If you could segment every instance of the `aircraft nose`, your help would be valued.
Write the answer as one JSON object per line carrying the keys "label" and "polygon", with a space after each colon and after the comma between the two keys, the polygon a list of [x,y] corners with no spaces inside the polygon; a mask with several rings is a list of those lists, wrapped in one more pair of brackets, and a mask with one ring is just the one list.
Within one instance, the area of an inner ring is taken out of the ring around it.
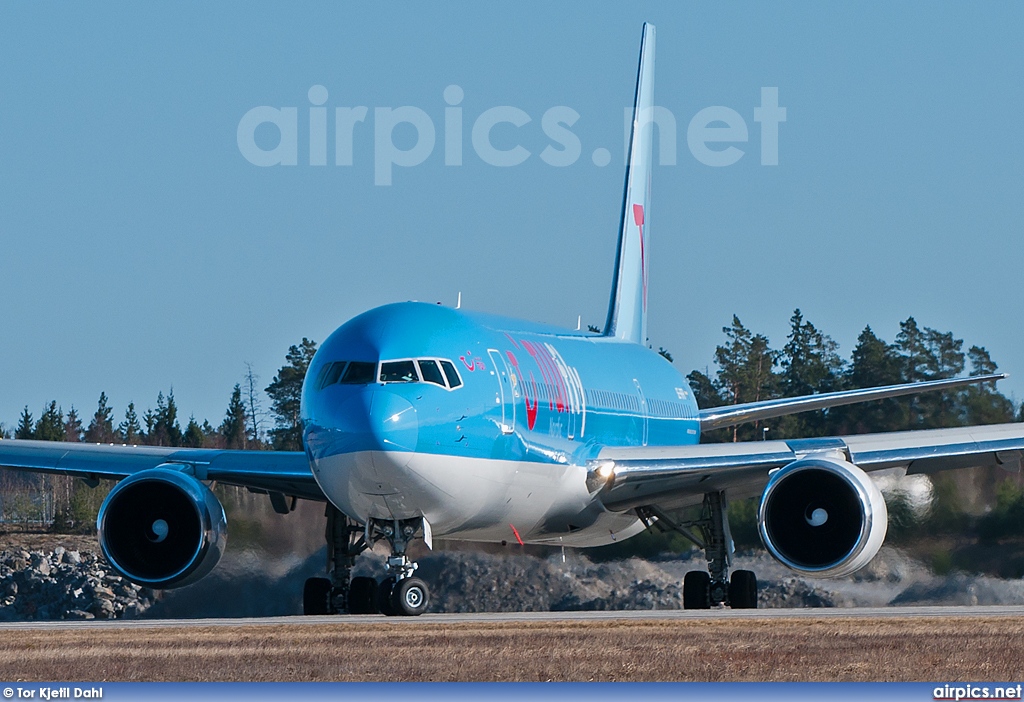
{"label": "aircraft nose", "polygon": [[352,453],[364,451],[415,450],[418,438],[418,421],[415,407],[408,401],[390,390],[377,386],[370,386],[362,389],[334,407],[324,422],[330,429],[325,435],[325,453]]}
{"label": "aircraft nose", "polygon": [[396,450],[415,451],[418,438],[418,421],[415,407],[408,401],[397,394],[386,389],[378,388],[373,390],[369,409],[369,431],[379,450]]}

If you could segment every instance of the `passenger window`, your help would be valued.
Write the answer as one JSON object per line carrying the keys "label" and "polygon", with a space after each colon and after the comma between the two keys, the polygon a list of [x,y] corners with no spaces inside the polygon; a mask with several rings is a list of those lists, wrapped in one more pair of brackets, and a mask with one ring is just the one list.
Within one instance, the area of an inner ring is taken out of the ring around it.
{"label": "passenger window", "polygon": [[344,373],[341,377],[341,384],[369,384],[374,382],[374,376],[376,368],[376,364],[371,362],[350,362]]}
{"label": "passenger window", "polygon": [[445,360],[441,360],[440,363],[444,373],[448,380],[449,387],[453,389],[462,385],[462,382],[453,364],[449,361]]}
{"label": "passenger window", "polygon": [[431,360],[419,360],[418,363],[423,380],[427,382],[445,386],[445,381],[443,376],[435,361]]}
{"label": "passenger window", "polygon": [[414,362],[410,360],[408,361],[399,361],[382,363],[380,375],[380,382],[384,383],[395,382],[418,382],[419,379],[416,370]]}
{"label": "passenger window", "polygon": [[321,378],[320,389],[324,388],[337,383],[346,367],[346,362],[334,362],[328,366],[325,373],[322,373]]}

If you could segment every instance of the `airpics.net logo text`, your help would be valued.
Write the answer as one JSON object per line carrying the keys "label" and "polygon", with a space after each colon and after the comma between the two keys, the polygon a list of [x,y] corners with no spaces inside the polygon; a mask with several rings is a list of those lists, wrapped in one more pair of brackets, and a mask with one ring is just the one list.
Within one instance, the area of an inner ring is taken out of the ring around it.
{"label": "airpics.net logo text", "polygon": [[[320,84],[308,89],[308,108],[257,106],[244,113],[237,126],[237,147],[247,162],[259,167],[307,165],[317,167],[354,165],[354,142],[360,135],[373,138],[374,185],[387,186],[393,183],[395,168],[411,168],[427,162],[439,144],[438,129],[427,111],[414,106],[372,108],[338,106],[333,108],[333,120],[329,120],[328,89]],[[467,128],[473,154],[482,163],[497,167],[510,167],[524,164],[535,155],[513,136],[533,122],[533,117],[521,108],[506,105],[487,108],[469,122],[462,106],[464,91],[459,85],[450,85],[442,92],[445,105],[441,137],[444,166],[462,166],[465,161],[464,148]],[[750,142],[750,129],[744,114],[725,106],[709,106],[695,113],[686,126],[686,142],[689,152],[700,163],[714,168],[736,164],[747,153],[741,146]],[[580,137],[571,130],[581,115],[569,106],[553,106],[540,117],[540,130],[549,142],[536,155],[546,165],[565,168],[578,162],[584,151]],[[759,126],[760,165],[774,166],[779,164],[779,126],[786,121],[786,109],[778,104],[778,87],[761,87],[759,104],[752,109],[752,121]],[[639,115],[641,128],[657,130],[657,165],[677,165],[677,117],[668,109],[657,105]],[[612,162],[610,149],[598,146],[589,154],[593,164],[602,168]],[[627,150],[633,109],[624,109],[624,155]],[[491,137],[500,124],[503,134],[499,148]],[[396,131],[404,131],[416,138],[396,140]],[[334,140],[333,156],[328,151],[329,134]],[[308,142],[300,145],[300,133]]]}

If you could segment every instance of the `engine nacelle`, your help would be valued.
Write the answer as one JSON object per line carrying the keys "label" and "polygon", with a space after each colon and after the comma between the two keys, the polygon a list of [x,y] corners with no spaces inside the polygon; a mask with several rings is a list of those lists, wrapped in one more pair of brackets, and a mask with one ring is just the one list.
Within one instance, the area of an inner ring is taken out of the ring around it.
{"label": "engine nacelle", "polygon": [[99,543],[107,560],[121,575],[138,584],[157,589],[167,589],[187,585],[203,577],[217,564],[225,548],[227,525],[223,506],[205,484],[175,468],[159,466],[135,474],[119,482],[109,494],[100,509],[97,522]]}
{"label": "engine nacelle", "polygon": [[844,460],[828,458],[806,458],[787,465],[771,476],[762,496],[758,519],[761,538],[771,555],[788,567],[805,575],[820,577],[837,577],[850,574],[863,567],[876,555],[885,537],[887,526],[887,510],[881,493],[865,472],[855,465]]}

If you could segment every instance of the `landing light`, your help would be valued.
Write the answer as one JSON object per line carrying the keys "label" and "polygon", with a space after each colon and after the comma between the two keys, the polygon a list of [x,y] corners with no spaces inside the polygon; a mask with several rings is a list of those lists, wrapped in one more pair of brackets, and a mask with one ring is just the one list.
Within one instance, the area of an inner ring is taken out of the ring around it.
{"label": "landing light", "polygon": [[615,463],[612,461],[604,461],[592,468],[588,473],[586,480],[586,485],[589,492],[593,493],[605,487],[613,480],[615,471]]}

